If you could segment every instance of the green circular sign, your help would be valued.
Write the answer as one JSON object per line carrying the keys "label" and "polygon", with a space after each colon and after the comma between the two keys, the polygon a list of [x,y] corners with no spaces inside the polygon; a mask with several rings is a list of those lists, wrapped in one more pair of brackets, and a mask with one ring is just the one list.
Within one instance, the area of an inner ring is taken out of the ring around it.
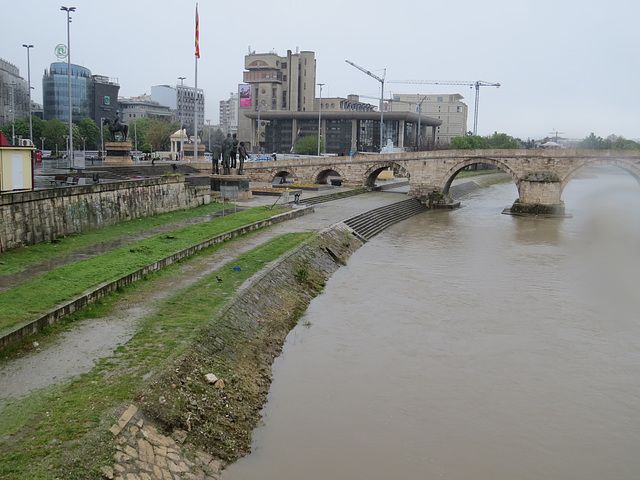
{"label": "green circular sign", "polygon": [[55,53],[58,59],[62,59],[66,58],[68,53],[67,48],[67,46],[63,44],[58,44],[55,48]]}

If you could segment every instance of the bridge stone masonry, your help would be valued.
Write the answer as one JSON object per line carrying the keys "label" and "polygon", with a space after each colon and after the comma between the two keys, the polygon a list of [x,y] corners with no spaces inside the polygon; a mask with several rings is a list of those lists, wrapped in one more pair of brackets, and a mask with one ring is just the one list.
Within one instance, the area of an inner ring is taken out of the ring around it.
{"label": "bridge stone masonry", "polygon": [[418,198],[431,208],[443,208],[456,206],[449,194],[451,184],[457,174],[467,166],[480,163],[494,165],[510,175],[517,187],[519,196],[511,208],[511,214],[533,214],[565,215],[565,208],[561,198],[563,190],[573,178],[587,167],[608,165],[618,167],[628,172],[640,182],[640,151],[583,150],[565,149],[537,150],[489,150],[456,150],[383,154],[367,154],[354,156],[298,158],[286,160],[247,162],[244,171],[253,181],[272,182],[275,177],[293,177],[299,183],[324,184],[330,176],[340,175],[343,185],[354,187],[373,187],[379,172],[389,168],[409,179],[409,195]]}

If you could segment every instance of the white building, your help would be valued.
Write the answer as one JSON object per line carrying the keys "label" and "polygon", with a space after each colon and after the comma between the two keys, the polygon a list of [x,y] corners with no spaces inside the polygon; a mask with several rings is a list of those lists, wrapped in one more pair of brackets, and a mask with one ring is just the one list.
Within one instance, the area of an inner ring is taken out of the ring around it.
{"label": "white building", "polygon": [[120,121],[128,125],[133,120],[141,118],[160,119],[158,120],[172,121],[173,113],[169,106],[161,105],[159,102],[152,100],[150,95],[140,95],[140,96],[128,98],[119,98],[118,103],[121,116]]}
{"label": "white building", "polygon": [[197,114],[197,120],[198,130],[202,130],[205,123],[205,102],[203,90],[192,87],[180,85],[173,86],[165,85],[151,86],[151,98],[158,103],[170,107],[174,112],[174,121],[181,121],[185,125],[190,125],[194,123]]}

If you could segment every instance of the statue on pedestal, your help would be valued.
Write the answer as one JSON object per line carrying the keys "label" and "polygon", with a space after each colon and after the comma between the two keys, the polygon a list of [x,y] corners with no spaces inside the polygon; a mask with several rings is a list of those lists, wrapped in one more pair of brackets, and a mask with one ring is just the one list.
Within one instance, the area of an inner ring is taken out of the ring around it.
{"label": "statue on pedestal", "polygon": [[120,123],[119,114],[116,112],[115,118],[112,120],[108,118],[103,118],[103,125],[107,125],[109,130],[115,137],[115,132],[119,132],[123,135],[121,141],[126,141],[128,134],[128,125]]}

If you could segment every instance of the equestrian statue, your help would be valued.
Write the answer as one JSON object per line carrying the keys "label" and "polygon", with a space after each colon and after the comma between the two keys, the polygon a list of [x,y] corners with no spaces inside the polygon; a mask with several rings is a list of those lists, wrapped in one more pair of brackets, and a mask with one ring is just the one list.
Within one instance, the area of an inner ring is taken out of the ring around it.
{"label": "equestrian statue", "polygon": [[109,130],[115,138],[115,133],[119,132],[123,135],[122,141],[126,141],[128,134],[128,126],[125,124],[121,124],[119,119],[119,115],[116,113],[114,120],[107,118],[103,118],[103,125],[107,125]]}

